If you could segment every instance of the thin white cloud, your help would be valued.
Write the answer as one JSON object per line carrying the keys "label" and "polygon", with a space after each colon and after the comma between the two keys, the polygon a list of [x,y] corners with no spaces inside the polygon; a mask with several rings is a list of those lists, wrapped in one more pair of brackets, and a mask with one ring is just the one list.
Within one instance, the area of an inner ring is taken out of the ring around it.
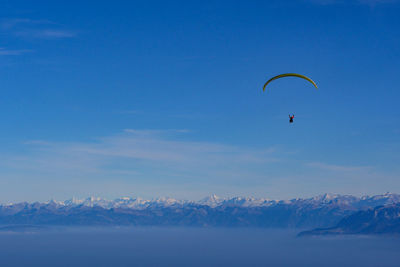
{"label": "thin white cloud", "polygon": [[373,5],[382,4],[393,3],[397,3],[400,1],[398,0],[358,0],[358,2],[362,4]]}
{"label": "thin white cloud", "polygon": [[5,18],[0,21],[0,28],[7,30],[18,27],[22,25],[41,25],[41,24],[45,25],[56,24],[56,23],[46,20],[35,20],[27,18]]}
{"label": "thin white cloud", "polygon": [[400,2],[400,0],[306,0],[307,2],[311,2],[317,4],[324,5],[343,4],[360,4],[364,5],[375,6],[381,4],[385,4],[396,3]]}
{"label": "thin white cloud", "polygon": [[16,27],[17,26],[23,24],[29,24],[34,23],[36,22],[30,19],[24,18],[12,18],[10,19],[3,19],[0,24],[1,29],[5,30],[9,30]]}
{"label": "thin white cloud", "polygon": [[155,135],[177,133],[188,133],[191,131],[188,129],[169,129],[165,130],[151,129],[139,129],[141,130],[135,129],[125,129],[124,132],[127,133],[138,135]]}
{"label": "thin white cloud", "polygon": [[328,164],[320,162],[308,162],[310,163],[306,163],[306,166],[319,169],[332,171],[345,172],[364,171],[368,171],[372,169],[372,167],[370,166],[352,166],[342,165]]}
{"label": "thin white cloud", "polygon": [[191,132],[186,129],[154,130],[146,130],[126,129],[123,134],[115,136],[103,138],[96,144],[73,144],[67,148],[71,151],[77,151],[89,154],[105,156],[129,158],[141,160],[158,161],[169,163],[174,162],[180,164],[197,163],[208,164],[214,164],[218,160],[222,162],[245,161],[259,162],[267,159],[264,156],[272,152],[269,150],[254,150],[214,143],[204,142],[172,140],[168,136]]}
{"label": "thin white cloud", "polygon": [[137,110],[120,110],[122,111],[118,111],[115,113],[122,114],[141,114],[141,112]]}
{"label": "thin white cloud", "polygon": [[27,141],[22,144],[29,145],[33,145],[48,146],[52,145],[52,143],[51,142],[47,142],[42,140],[29,140],[31,141]]}
{"label": "thin white cloud", "polygon": [[37,38],[50,39],[71,38],[76,36],[76,33],[70,31],[60,30],[53,30],[49,29],[39,30],[33,29],[35,30],[30,29],[28,30],[19,31],[15,32],[15,35],[19,37],[24,37]]}
{"label": "thin white cloud", "polygon": [[48,30],[44,30],[37,32],[38,36],[38,37],[51,38],[68,38],[75,37],[76,35],[76,33],[74,32],[62,30],[54,30],[46,29]]}
{"label": "thin white cloud", "polygon": [[50,21],[46,20],[34,20],[27,18],[10,18],[8,19],[3,19],[0,23],[0,29],[4,31],[14,35],[18,37],[31,38],[54,39],[71,38],[76,36],[76,32],[64,29],[60,29],[60,25]]}
{"label": "thin white cloud", "polygon": [[0,48],[0,56],[16,56],[24,54],[31,52],[32,52],[32,50],[26,49],[17,49],[13,50],[2,48]]}
{"label": "thin white cloud", "polygon": [[[188,133],[188,130],[137,130],[131,129],[117,135],[97,139],[93,142],[52,142],[36,140],[25,142],[27,152],[22,155],[5,157],[2,161],[3,166],[19,171],[53,173],[57,175],[86,175],[90,176],[97,175],[119,176],[124,174],[156,176],[156,174],[179,177],[215,177],[221,173],[234,173],[238,176],[246,176],[255,169],[264,168],[269,163],[275,163],[279,160],[275,149],[268,148],[256,149],[206,142],[176,140],[177,134]],[[253,175],[258,175],[255,170]]]}

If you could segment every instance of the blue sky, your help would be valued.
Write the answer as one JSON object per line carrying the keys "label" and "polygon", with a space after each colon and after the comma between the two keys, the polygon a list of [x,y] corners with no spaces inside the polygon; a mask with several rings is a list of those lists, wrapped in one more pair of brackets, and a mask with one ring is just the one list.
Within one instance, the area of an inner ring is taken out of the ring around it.
{"label": "blue sky", "polygon": [[[110,198],[125,196],[157,197],[162,196],[197,199],[213,193],[223,196],[245,195],[274,198],[306,197],[327,192],[358,195],[391,192],[400,193],[400,124],[400,111],[398,107],[400,76],[400,1],[377,1],[294,0],[290,1],[160,1],[97,1],[93,3],[78,1],[16,1],[0,3],[0,82],[1,86],[0,111],[0,201],[44,200],[95,195]],[[271,76],[286,72],[298,72],[312,77],[320,87],[318,91],[301,79],[282,79],[271,84],[268,92],[262,93],[262,85]],[[296,113],[295,124],[288,125],[288,113]]]}

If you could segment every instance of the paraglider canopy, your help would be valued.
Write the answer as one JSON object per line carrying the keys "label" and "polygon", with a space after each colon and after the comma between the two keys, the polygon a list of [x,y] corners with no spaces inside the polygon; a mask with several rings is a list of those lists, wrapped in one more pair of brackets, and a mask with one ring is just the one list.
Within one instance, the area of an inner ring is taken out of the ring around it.
{"label": "paraglider canopy", "polygon": [[318,88],[315,82],[311,79],[306,76],[300,74],[292,73],[287,73],[285,74],[281,74],[273,77],[266,82],[263,87],[263,91],[265,91],[266,86],[271,82],[277,79],[287,77],[296,77],[304,79],[308,81],[313,84],[316,89],[318,89]]}

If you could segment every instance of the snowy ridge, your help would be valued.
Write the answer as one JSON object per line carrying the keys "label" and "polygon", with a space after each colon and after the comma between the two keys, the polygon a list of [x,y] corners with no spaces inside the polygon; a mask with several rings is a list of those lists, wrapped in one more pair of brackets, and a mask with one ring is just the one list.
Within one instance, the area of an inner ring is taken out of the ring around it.
{"label": "snowy ridge", "polygon": [[[400,203],[400,194],[388,193],[380,195],[356,197],[349,195],[325,194],[309,198],[297,198],[289,200],[273,200],[266,198],[243,197],[221,198],[214,194],[207,197],[199,201],[179,200],[173,198],[165,197],[148,200],[138,197],[122,197],[112,200],[92,196],[85,199],[72,198],[64,201],[58,201],[52,200],[42,203],[36,202],[31,204],[40,205],[47,205],[73,207],[74,206],[99,207],[106,209],[118,208],[139,209],[144,209],[154,207],[166,207],[192,205],[199,205],[208,206],[214,208],[223,206],[224,207],[234,206],[239,207],[267,207],[277,205],[310,206],[321,206],[328,205],[333,206],[361,208],[366,207],[372,207]],[[19,205],[29,203],[24,202],[15,204],[11,203],[0,205],[2,207]]]}
{"label": "snowy ridge", "polygon": [[337,224],[341,219],[358,211],[368,210],[380,206],[386,206],[400,203],[400,195],[387,193],[382,195],[357,197],[345,195],[326,194],[310,198],[299,198],[288,200],[273,200],[265,198],[241,197],[223,198],[213,195],[198,201],[179,200],[172,198],[160,198],[149,200],[136,197],[123,197],[112,200],[95,197],[80,199],[73,198],[65,201],[57,201],[53,200],[43,203],[38,202],[30,203],[25,202],[10,204],[0,205],[0,225],[28,224],[33,225],[146,225],[169,226],[185,226],[264,227],[327,227]]}

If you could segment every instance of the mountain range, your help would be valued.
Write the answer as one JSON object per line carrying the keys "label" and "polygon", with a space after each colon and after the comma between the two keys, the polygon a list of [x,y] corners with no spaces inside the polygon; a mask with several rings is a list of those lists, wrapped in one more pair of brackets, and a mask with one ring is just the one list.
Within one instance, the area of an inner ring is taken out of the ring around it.
{"label": "mountain range", "polygon": [[400,203],[396,203],[383,206],[380,206],[366,210],[361,210],[343,218],[336,226],[327,228],[319,228],[309,231],[300,232],[299,236],[318,235],[326,235],[349,234],[357,235],[380,234],[400,234]]}
{"label": "mountain range", "polygon": [[326,194],[310,198],[299,198],[288,200],[273,200],[262,198],[243,197],[223,198],[213,195],[198,201],[177,200],[170,198],[161,198],[150,200],[139,198],[124,197],[113,200],[92,197],[85,199],[72,199],[63,201],[33,202],[12,203],[0,205],[0,225],[6,226],[13,225],[54,225],[77,226],[111,225],[152,226],[187,226],[238,227],[301,228],[309,228],[332,229],[333,224],[344,229],[344,220],[356,221],[355,216],[362,216],[378,207],[397,207],[400,202],[400,195],[388,193],[382,195],[358,197],[347,195]]}

